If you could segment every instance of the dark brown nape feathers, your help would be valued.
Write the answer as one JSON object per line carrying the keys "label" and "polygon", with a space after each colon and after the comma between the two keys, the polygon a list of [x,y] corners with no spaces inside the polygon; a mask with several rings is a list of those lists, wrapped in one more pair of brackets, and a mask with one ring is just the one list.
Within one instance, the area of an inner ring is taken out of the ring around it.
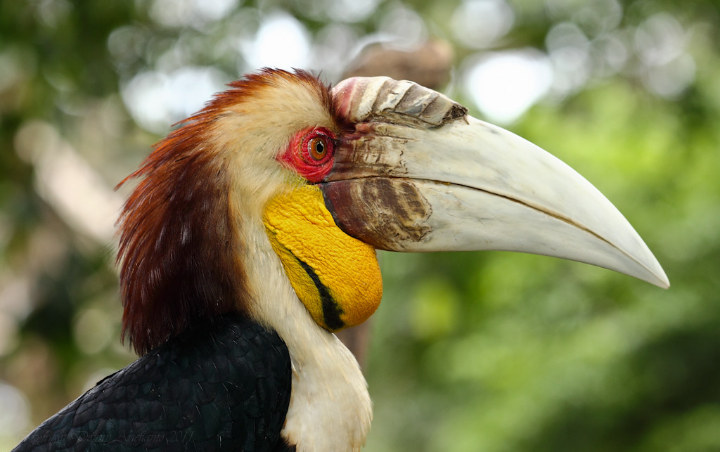
{"label": "dark brown nape feathers", "polygon": [[[303,71],[292,73],[267,69],[230,84],[231,89],[219,94],[198,113],[184,121],[183,125],[157,144],[139,169],[118,185],[134,177],[141,180],[125,204],[119,219],[120,244],[118,256],[123,312],[123,340],[127,337],[138,354],[142,355],[183,331],[197,321],[234,310],[245,311],[248,297],[246,276],[238,253],[243,253],[243,246],[233,229],[234,225],[229,213],[230,180],[226,160],[210,142],[215,121],[229,106],[252,99],[253,93],[272,85],[277,77],[320,84],[315,78]],[[328,93],[323,100],[331,105]]]}
{"label": "dark brown nape feathers", "polygon": [[194,320],[231,311],[242,298],[244,276],[233,254],[237,249],[228,212],[228,184],[227,171],[222,162],[216,162],[212,153],[203,150],[201,146],[207,124],[198,121],[177,130],[158,144],[139,170],[130,177],[144,177],[126,202],[120,218],[120,244],[119,253],[121,293],[123,302],[123,339],[127,336],[138,354],[144,354],[187,328]]}

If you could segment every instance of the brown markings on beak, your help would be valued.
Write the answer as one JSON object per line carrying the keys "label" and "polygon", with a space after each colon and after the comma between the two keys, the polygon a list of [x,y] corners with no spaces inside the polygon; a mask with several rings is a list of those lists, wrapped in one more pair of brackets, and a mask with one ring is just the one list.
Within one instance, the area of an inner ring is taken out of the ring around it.
{"label": "brown markings on beak", "polygon": [[406,176],[408,172],[403,160],[403,156],[407,143],[414,138],[410,137],[398,136],[398,132],[402,132],[401,128],[383,123],[361,123],[354,126],[355,130],[345,135],[335,151],[335,162],[332,170],[327,176],[325,181],[334,181],[373,177],[401,177]]}
{"label": "brown markings on beak", "polygon": [[405,250],[404,243],[413,243],[421,241],[432,230],[427,222],[432,212],[432,207],[411,180],[381,177],[368,177],[368,178],[341,180],[320,184],[327,208],[332,214],[337,225],[347,234],[379,249],[397,251]]}
{"label": "brown markings on beak", "polygon": [[432,207],[408,173],[404,155],[408,143],[418,139],[417,131],[439,128],[448,123],[465,120],[467,109],[441,94],[411,82],[380,78],[353,78],[343,81],[332,90],[336,104],[336,114],[353,127],[343,138],[335,153],[335,162],[332,170],[320,185],[328,208],[338,226],[349,235],[380,249],[401,251],[424,240],[432,230],[428,220],[432,213]]}

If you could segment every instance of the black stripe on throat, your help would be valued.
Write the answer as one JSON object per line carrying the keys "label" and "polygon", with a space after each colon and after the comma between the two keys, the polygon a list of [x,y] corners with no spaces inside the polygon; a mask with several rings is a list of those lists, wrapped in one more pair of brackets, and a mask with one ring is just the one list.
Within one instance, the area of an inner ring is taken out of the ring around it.
{"label": "black stripe on throat", "polygon": [[323,317],[325,324],[330,330],[336,330],[346,326],[340,316],[344,311],[333,298],[328,289],[320,280],[313,268],[293,254],[293,256],[312,280],[321,298]]}

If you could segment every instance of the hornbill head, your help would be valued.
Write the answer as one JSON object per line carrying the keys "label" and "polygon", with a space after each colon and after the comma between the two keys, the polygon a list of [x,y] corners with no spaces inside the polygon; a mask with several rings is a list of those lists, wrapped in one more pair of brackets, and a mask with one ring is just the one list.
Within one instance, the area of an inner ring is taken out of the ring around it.
{"label": "hornbill head", "polygon": [[130,176],[141,179],[126,203],[119,222],[123,331],[141,355],[203,319],[238,310],[277,332],[287,345],[293,368],[293,389],[283,434],[290,444],[304,444],[297,450],[346,450],[356,450],[364,441],[372,415],[364,380],[355,360],[330,332],[362,322],[376,310],[383,292],[375,249],[398,251],[509,250],[557,256],[606,267],[666,288],[670,284],[661,267],[630,224],[598,190],[564,163],[512,133],[469,116],[465,108],[441,94],[413,83],[381,77],[347,79],[330,90],[308,73],[265,70],[234,83],[160,142],[138,171]]}
{"label": "hornbill head", "polygon": [[564,163],[533,144],[505,130],[469,116],[467,109],[441,94],[408,81],[397,81],[384,77],[346,79],[331,90],[308,73],[265,70],[235,83],[158,144],[139,170],[128,177],[143,177],[124,207],[120,220],[121,239],[119,256],[124,312],[124,331],[141,354],[185,329],[195,319],[236,309],[252,311],[262,297],[262,281],[249,281],[248,266],[260,265],[250,253],[260,237],[253,234],[259,224],[279,257],[297,296],[318,325],[331,331],[363,322],[376,310],[383,290],[374,249],[397,251],[511,250],[567,258],[615,270],[665,288],[670,284],[657,260],[620,212],[590,183]]}

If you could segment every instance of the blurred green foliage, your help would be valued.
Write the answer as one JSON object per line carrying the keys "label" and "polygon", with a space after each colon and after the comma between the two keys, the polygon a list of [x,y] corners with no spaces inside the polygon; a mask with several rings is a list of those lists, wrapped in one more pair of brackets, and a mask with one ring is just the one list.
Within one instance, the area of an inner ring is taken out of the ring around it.
{"label": "blurred green foliage", "polygon": [[[464,64],[479,53],[520,48],[548,49],[548,37],[561,24],[573,24],[593,41],[610,36],[624,41],[627,58],[622,67],[608,73],[594,72],[574,89],[548,95],[509,127],[567,162],[597,186],[629,219],[662,263],[673,285],[667,292],[606,270],[549,258],[497,252],[424,255],[381,254],[386,294],[374,327],[367,376],[375,405],[375,419],[366,449],[373,451],[720,451],[720,127],[720,3],[709,0],[686,2],[636,0],[584,2],[561,0],[508,2],[515,18],[504,35],[478,49],[459,42],[452,15],[464,2],[377,1],[357,20],[339,21],[357,41],[379,30],[385,18],[402,8],[420,15],[430,35],[452,43],[459,76]],[[11,408],[0,414],[0,448],[4,449],[107,373],[130,362],[134,356],[119,344],[120,306],[114,269],[112,236],[83,223],[72,208],[89,204],[85,198],[58,199],[52,176],[66,162],[79,160],[97,176],[106,192],[134,168],[161,135],[145,130],[131,114],[122,92],[137,74],[164,66],[212,66],[231,79],[250,69],[251,58],[224,40],[233,33],[251,41],[268,13],[284,11],[301,21],[311,38],[319,38],[336,20],[331,2],[310,0],[225,2],[233,7],[221,17],[197,17],[197,23],[158,21],[158,8],[168,8],[168,1],[104,2],[57,0],[0,0],[0,405]],[[656,83],[664,68],[643,57],[644,28],[655,19],[671,17],[684,30],[679,57],[691,62],[691,78],[673,92]],[[311,64],[333,77],[350,61],[331,59]],[[616,23],[597,30],[604,8],[615,12]],[[472,107],[456,76],[449,89]],[[55,152],[71,160],[51,161]]]}

